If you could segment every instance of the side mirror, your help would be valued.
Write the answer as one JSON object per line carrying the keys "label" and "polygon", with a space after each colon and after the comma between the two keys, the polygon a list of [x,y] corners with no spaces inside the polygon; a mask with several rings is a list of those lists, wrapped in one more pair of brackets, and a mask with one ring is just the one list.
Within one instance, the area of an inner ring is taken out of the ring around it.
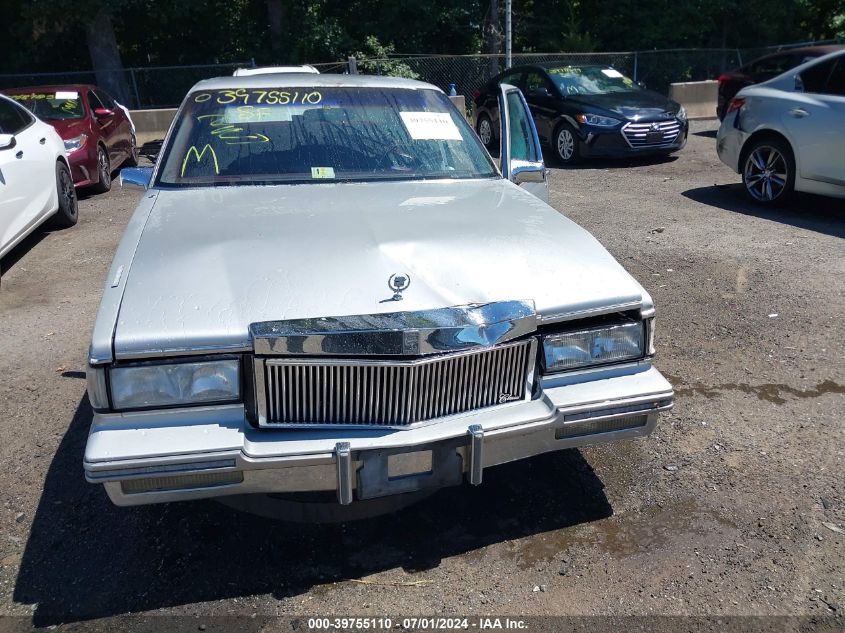
{"label": "side mirror", "polygon": [[640,80],[636,82],[636,85],[640,88],[644,90],[647,89],[645,82]]}
{"label": "side mirror", "polygon": [[535,97],[550,97],[551,94],[547,87],[543,86],[536,88],[530,92],[530,96]]}
{"label": "side mirror", "polygon": [[94,113],[95,117],[100,118],[108,118],[112,117],[116,114],[112,109],[104,108],[95,108]]}
{"label": "side mirror", "polygon": [[794,78],[794,88],[796,92],[804,92],[804,84],[800,74],[796,74]]}
{"label": "side mirror", "polygon": [[523,161],[513,159],[511,162],[510,177],[509,179],[517,185],[522,185],[526,183],[543,183],[546,181],[547,173],[544,163]]}
{"label": "side mirror", "polygon": [[120,170],[119,176],[120,186],[128,185],[141,187],[145,190],[149,188],[151,180],[153,167],[128,167]]}
{"label": "side mirror", "polygon": [[9,149],[14,148],[16,144],[16,140],[14,135],[10,134],[0,134],[0,150]]}

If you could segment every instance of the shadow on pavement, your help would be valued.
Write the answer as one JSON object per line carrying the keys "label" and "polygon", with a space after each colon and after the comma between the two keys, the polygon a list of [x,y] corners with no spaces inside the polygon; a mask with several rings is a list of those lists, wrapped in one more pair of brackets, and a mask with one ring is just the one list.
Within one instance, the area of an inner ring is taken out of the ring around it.
{"label": "shadow on pavement", "polygon": [[219,599],[266,594],[281,598],[300,595],[316,585],[356,578],[400,566],[409,573],[438,566],[442,559],[471,552],[487,545],[593,521],[613,515],[601,482],[578,451],[568,450],[490,469],[484,473],[484,485],[446,489],[400,513],[354,523],[318,526],[278,522],[238,512],[212,501],[129,508],[113,507],[101,487],[86,484],[80,464],[92,415],[87,396],[82,399],[49,469],[15,585],[14,600],[26,604],[38,603],[33,616],[36,627]]}
{"label": "shadow on pavement", "polygon": [[0,260],[0,278],[11,270],[18,262],[50,233],[42,227],[37,228],[20,242]]}
{"label": "shadow on pavement", "polygon": [[566,170],[602,169],[624,169],[666,164],[671,163],[679,159],[677,154],[667,155],[657,155],[635,156],[620,158],[585,158],[572,165],[566,165],[556,158],[553,151],[546,148],[544,152],[544,160],[547,167]]}
{"label": "shadow on pavement", "polygon": [[717,136],[717,130],[701,130],[703,131],[692,132],[692,134],[698,136],[702,137],[715,139]]}
{"label": "shadow on pavement", "polygon": [[800,228],[845,239],[845,200],[802,194],[796,194],[793,200],[782,207],[767,208],[746,198],[742,183],[734,185],[720,185],[696,188],[681,193],[684,197],[697,202],[729,211],[791,225]]}

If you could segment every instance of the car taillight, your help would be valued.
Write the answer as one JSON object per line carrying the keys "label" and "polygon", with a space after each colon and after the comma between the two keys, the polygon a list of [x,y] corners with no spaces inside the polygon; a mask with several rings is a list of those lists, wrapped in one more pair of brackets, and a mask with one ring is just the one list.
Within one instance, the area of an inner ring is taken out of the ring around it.
{"label": "car taillight", "polygon": [[473,93],[473,97],[476,99],[480,97],[481,95],[481,93],[479,89],[475,89]]}
{"label": "car taillight", "polygon": [[722,74],[718,77],[717,82],[722,83],[731,80],[731,75],[727,74]]}
{"label": "car taillight", "polygon": [[731,113],[732,111],[741,109],[745,104],[746,100],[743,98],[733,98],[729,103],[727,108],[726,113],[727,114]]}

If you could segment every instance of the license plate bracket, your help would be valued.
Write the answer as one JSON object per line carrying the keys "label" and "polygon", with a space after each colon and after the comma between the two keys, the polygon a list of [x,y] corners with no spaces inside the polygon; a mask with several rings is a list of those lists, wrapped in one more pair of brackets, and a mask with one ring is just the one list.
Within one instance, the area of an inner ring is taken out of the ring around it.
{"label": "license plate bracket", "polygon": [[646,144],[659,144],[664,142],[664,131],[649,131],[646,135]]}
{"label": "license plate bracket", "polygon": [[[466,439],[458,438],[452,441],[420,446],[364,451],[359,454],[358,458],[362,463],[357,472],[357,498],[363,500],[429,489],[460,485],[463,480],[463,460],[457,449],[468,444]],[[397,461],[402,462],[402,455],[407,455],[408,461],[426,465],[421,472],[415,472],[415,466],[404,469],[397,466]],[[408,474],[394,474],[407,469]]]}

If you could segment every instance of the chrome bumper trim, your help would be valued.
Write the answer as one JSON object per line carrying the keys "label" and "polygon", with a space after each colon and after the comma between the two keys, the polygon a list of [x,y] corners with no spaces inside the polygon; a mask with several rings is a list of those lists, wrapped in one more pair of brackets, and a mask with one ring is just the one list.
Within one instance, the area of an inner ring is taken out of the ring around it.
{"label": "chrome bumper trim", "polygon": [[[359,437],[335,443],[328,452],[315,454],[290,454],[267,457],[251,457],[238,448],[221,454],[195,453],[117,462],[85,463],[86,477],[91,483],[103,483],[112,501],[118,505],[137,505],[235,494],[318,491],[336,491],[339,502],[345,504],[352,502],[359,484],[359,471],[365,460],[377,453],[390,454],[401,459],[403,454],[414,455],[414,450],[433,449],[435,453],[456,455],[466,478],[473,485],[480,485],[485,468],[552,451],[650,435],[656,425],[658,413],[673,407],[673,391],[657,371],[652,369],[650,384],[663,384],[666,388],[659,392],[583,404],[573,401],[553,407],[550,413],[533,417],[527,415],[518,423],[489,427],[475,423],[463,427],[462,435],[444,435],[422,442],[411,437],[414,431],[399,432],[399,438],[408,433],[407,440],[393,449],[366,448]],[[243,472],[243,482],[235,485],[147,492],[125,493],[121,481],[225,470]],[[647,423],[636,427],[584,435],[574,429],[564,437],[556,437],[556,430],[597,421],[630,417],[639,414],[647,415]],[[526,403],[526,411],[538,411],[536,407]],[[460,482],[443,479],[441,486]],[[622,377],[631,380],[637,376]]]}

